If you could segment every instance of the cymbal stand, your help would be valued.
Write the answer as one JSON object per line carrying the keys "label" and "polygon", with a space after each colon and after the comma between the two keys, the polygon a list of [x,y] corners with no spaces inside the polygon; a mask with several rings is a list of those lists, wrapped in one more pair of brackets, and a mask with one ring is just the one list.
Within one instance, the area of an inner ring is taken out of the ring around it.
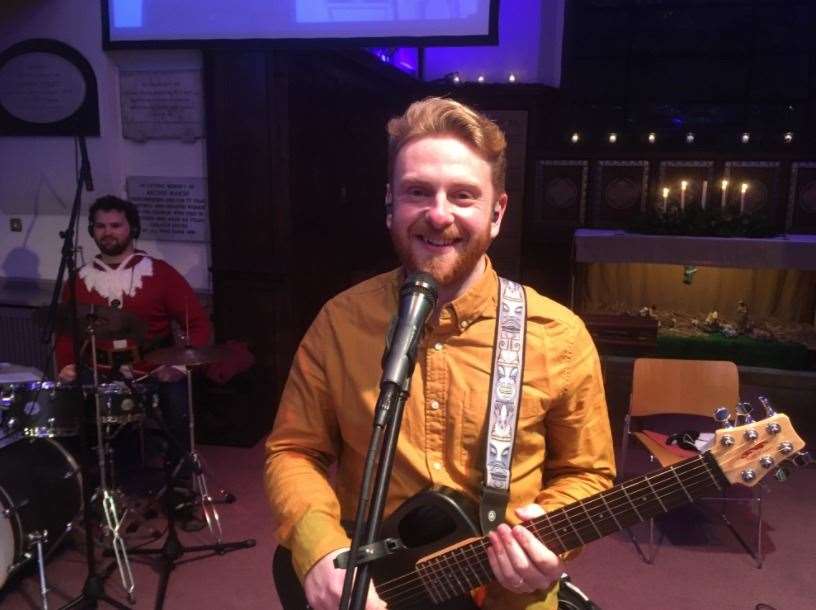
{"label": "cymbal stand", "polygon": [[[77,275],[74,242],[76,234],[75,230],[81,207],[81,194],[83,186],[91,191],[91,171],[84,135],[77,135],[76,140],[79,147],[81,163],[76,182],[76,188],[67,228],[59,234],[63,240],[60,265],[57,274],[46,324],[43,331],[43,342],[49,342],[55,330],[56,313],[66,271],[71,315],[72,343],[73,357],[77,372],[74,384],[78,389],[81,385],[80,376],[81,355],[80,338],[81,330],[77,308],[77,293],[76,289]],[[100,601],[121,610],[129,610],[127,606],[118,602],[106,594],[104,587],[104,574],[97,573],[91,526],[89,476],[82,476],[83,521],[85,526],[85,556],[87,572],[81,593],[62,607],[62,610],[78,607],[96,609]],[[82,467],[86,474],[90,461],[89,452],[89,441],[84,424],[80,426],[80,444],[82,456]]]}
{"label": "cymbal stand", "polygon": [[195,428],[192,383],[192,367],[185,367],[188,398],[189,431],[190,453],[177,465],[175,475],[180,471],[186,459],[190,460],[193,473],[193,486],[207,524],[208,528],[219,544],[223,541],[223,533],[219,514],[213,503],[213,499],[209,492],[200,454],[196,449],[195,440]]}
{"label": "cymbal stand", "polygon": [[[159,582],[156,595],[155,610],[162,610],[170,576],[178,561],[185,553],[194,552],[211,551],[211,553],[193,558],[188,561],[206,558],[216,554],[221,555],[231,551],[255,547],[256,541],[252,539],[223,543],[220,519],[208,490],[200,456],[195,446],[192,380],[192,368],[186,366],[190,444],[190,450],[172,470],[168,467],[165,472],[166,478],[165,487],[156,495],[163,498],[167,524],[167,535],[161,548],[137,548],[130,551],[134,555],[158,555],[161,561]],[[176,528],[176,520],[178,507],[201,504],[208,526],[217,540],[214,544],[187,546],[181,544]],[[194,471],[194,484],[198,498],[190,503],[178,497],[173,484],[184,465],[189,462]]]}
{"label": "cymbal stand", "polygon": [[97,434],[97,453],[100,481],[100,490],[102,494],[102,505],[106,528],[110,533],[112,546],[122,585],[130,602],[135,603],[135,584],[125,544],[120,534],[122,522],[118,514],[115,500],[107,483],[105,445],[102,424],[102,414],[100,404],[95,331],[94,333],[92,320],[89,327],[92,362],[95,414]]}

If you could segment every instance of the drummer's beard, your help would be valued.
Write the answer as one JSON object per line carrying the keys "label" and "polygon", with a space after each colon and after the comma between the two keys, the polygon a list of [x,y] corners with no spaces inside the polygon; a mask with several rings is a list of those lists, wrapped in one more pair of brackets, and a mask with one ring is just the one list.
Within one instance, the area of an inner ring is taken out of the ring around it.
{"label": "drummer's beard", "polygon": [[124,253],[132,243],[132,239],[128,236],[125,240],[120,240],[114,237],[109,236],[96,241],[96,244],[102,254],[113,257],[118,256]]}

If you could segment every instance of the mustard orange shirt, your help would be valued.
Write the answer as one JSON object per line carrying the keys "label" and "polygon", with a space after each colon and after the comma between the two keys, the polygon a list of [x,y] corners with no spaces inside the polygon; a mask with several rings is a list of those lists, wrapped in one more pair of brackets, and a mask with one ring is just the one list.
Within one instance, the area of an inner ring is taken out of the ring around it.
{"label": "mustard orange shirt", "polygon": [[[372,278],[337,295],[323,307],[299,346],[282,397],[273,430],[266,443],[265,485],[277,525],[278,541],[292,550],[294,567],[301,580],[310,567],[327,553],[350,544],[340,520],[353,521],[361,485],[362,469],[372,430],[374,407],[378,397],[383,349],[391,318],[396,314],[403,271],[397,270]],[[614,476],[614,457],[598,355],[584,324],[570,310],[526,287],[528,310],[525,362],[515,449],[511,467],[510,500],[505,520],[518,523],[512,509],[534,501],[549,511],[611,487]],[[385,510],[386,517],[404,501],[433,484],[455,488],[478,502],[484,467],[483,457],[499,280],[486,256],[486,272],[466,293],[442,308],[437,319],[429,322],[419,349],[402,423]],[[329,468],[337,464],[332,485]]]}

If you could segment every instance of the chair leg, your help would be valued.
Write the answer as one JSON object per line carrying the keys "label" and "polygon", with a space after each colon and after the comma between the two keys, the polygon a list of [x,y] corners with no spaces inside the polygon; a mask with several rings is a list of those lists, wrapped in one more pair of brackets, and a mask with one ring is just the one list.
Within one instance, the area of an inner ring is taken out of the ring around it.
{"label": "chair leg", "polygon": [[[720,514],[723,521],[743,548],[754,560],[757,564],[757,568],[762,568],[762,559],[760,555],[751,548],[730,521],[724,511]],[[759,543],[761,546],[761,539]]]}
{"label": "chair leg", "polygon": [[646,556],[641,547],[631,528],[627,527],[625,530],[634,546],[637,552],[643,561],[648,564],[651,564],[652,562],[651,558]]}
{"label": "chair leg", "polygon": [[757,529],[757,541],[756,545],[757,551],[757,568],[761,570],[764,560],[764,553],[762,537],[763,537],[762,505],[762,498],[759,494],[756,499],[757,501],[757,518],[758,522]]}

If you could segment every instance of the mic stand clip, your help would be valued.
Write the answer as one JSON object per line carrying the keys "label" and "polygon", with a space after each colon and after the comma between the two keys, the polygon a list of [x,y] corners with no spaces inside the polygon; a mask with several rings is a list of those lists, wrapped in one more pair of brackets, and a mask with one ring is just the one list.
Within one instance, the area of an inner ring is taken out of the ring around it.
{"label": "mic stand clip", "polygon": [[[357,555],[353,564],[358,566],[387,557],[397,552],[407,548],[400,538],[386,538],[385,539],[359,547]],[[350,552],[346,551],[337,556],[334,560],[335,567],[339,569],[346,569],[349,565],[349,558]]]}

